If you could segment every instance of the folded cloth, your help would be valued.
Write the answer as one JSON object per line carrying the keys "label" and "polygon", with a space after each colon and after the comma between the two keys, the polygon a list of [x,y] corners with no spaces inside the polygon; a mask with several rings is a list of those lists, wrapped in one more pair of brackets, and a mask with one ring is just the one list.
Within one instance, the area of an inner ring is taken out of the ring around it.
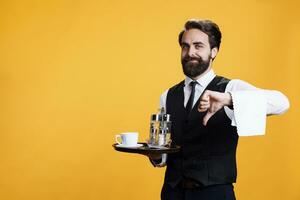
{"label": "folded cloth", "polygon": [[241,91],[235,91],[230,93],[232,97],[233,107],[233,111],[234,113],[232,121],[232,125],[236,125],[238,134],[239,136],[243,136],[264,135],[265,133],[266,125],[267,103],[266,99],[262,92],[258,90],[245,90]]}

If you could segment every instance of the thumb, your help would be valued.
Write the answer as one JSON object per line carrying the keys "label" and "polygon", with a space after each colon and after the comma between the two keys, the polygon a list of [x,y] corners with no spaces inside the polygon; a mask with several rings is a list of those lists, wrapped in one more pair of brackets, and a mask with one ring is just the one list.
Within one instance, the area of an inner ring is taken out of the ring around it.
{"label": "thumb", "polygon": [[205,90],[203,94],[201,99],[207,101],[209,101],[209,97],[211,93],[211,91],[209,90]]}
{"label": "thumb", "polygon": [[203,125],[206,126],[208,121],[214,113],[209,111],[209,109],[203,119]]}

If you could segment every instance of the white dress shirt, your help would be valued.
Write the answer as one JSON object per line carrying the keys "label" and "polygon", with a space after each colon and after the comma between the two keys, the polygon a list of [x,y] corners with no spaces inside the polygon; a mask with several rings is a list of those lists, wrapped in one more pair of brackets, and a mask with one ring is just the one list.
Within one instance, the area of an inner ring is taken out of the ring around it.
{"label": "white dress shirt", "polygon": [[[236,79],[232,79],[227,85],[225,91],[231,93],[233,105],[233,110],[226,106],[223,108],[231,121],[231,125],[237,127],[238,136],[246,136],[261,135],[265,134],[266,118],[267,115],[273,115],[282,114],[289,109],[289,101],[287,97],[279,91],[273,90],[267,90],[258,88],[244,81]],[[216,75],[212,69],[195,81],[199,84],[196,84],[193,106],[197,106],[196,103],[207,86],[214,78]],[[185,78],[184,95],[184,107],[187,103],[191,92],[191,87],[188,86],[193,80],[188,77]],[[160,97],[160,108],[164,107],[166,110],[166,99],[168,91],[167,89]],[[163,153],[161,163],[152,162],[155,166],[160,167],[164,166],[168,155]]]}

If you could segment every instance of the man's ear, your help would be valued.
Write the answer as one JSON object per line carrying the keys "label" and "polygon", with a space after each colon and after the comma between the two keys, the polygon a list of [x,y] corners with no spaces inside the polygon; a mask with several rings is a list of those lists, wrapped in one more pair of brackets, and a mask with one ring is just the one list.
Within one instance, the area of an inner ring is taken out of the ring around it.
{"label": "man's ear", "polygon": [[216,56],[218,52],[218,48],[216,47],[214,47],[211,51],[211,58],[214,59],[215,59]]}

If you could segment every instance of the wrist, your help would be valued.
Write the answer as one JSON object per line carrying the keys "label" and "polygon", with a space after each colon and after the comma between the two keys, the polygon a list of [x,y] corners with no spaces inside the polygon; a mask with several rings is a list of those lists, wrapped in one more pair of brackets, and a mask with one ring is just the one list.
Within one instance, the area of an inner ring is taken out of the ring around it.
{"label": "wrist", "polygon": [[224,101],[224,106],[229,106],[229,107],[233,105],[232,101],[232,97],[230,93],[226,92],[225,94],[224,92],[224,98],[225,96]]}

